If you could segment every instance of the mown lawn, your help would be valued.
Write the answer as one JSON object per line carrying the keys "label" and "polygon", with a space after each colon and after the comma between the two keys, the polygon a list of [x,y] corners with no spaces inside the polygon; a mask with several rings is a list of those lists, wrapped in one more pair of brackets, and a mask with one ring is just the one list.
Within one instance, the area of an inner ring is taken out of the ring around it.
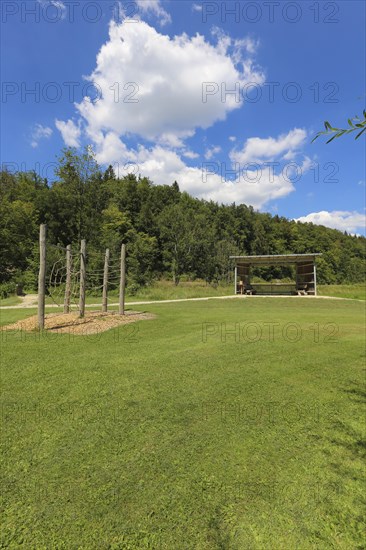
{"label": "mown lawn", "polygon": [[[206,297],[229,296],[233,294],[233,284],[227,285],[211,285],[200,281],[182,282],[177,286],[170,281],[162,280],[156,282],[150,286],[142,287],[132,295],[127,287],[126,298],[127,302],[144,301],[151,301],[174,299],[182,299],[202,297]],[[352,285],[318,285],[318,295],[323,296],[337,297],[366,300],[366,286],[363,284],[354,284]],[[103,302],[101,296],[86,295],[86,304],[95,304]],[[63,303],[63,297],[61,294],[54,297],[46,297],[46,304]],[[115,290],[109,293],[109,303],[118,303],[118,292]],[[77,296],[74,303],[78,303]]]}
{"label": "mown lawn", "polygon": [[[203,281],[180,282],[178,286],[174,285],[171,281],[161,280],[155,282],[151,285],[139,288],[135,293],[131,293],[127,286],[126,297],[127,302],[157,300],[180,299],[203,297],[208,297],[229,296],[233,294],[233,284],[221,284],[219,285],[207,284]],[[340,297],[366,300],[366,288],[364,284],[354,284],[352,285],[318,285],[318,294],[322,296]],[[51,305],[59,304],[63,305],[63,289],[54,289],[51,296],[46,296],[46,304]],[[21,299],[16,295],[0,300],[0,306],[9,306],[21,304]],[[102,300],[101,295],[86,295],[86,304],[101,304]],[[109,291],[109,303],[118,303],[118,290]],[[73,303],[78,304],[78,296],[73,296]],[[31,290],[28,294],[35,294],[37,290]]]}
{"label": "mown lawn", "polygon": [[359,284],[345,285],[319,285],[318,290],[319,295],[338,297],[355,299],[364,300],[366,299],[366,286],[363,282]]}
{"label": "mown lawn", "polygon": [[[363,439],[365,390],[364,335],[364,304],[354,301],[261,298],[251,299],[151,305],[144,307],[158,316],[154,320],[92,336],[22,334],[6,331],[2,333],[2,548],[44,549],[238,549],[364,549],[364,475],[363,462],[365,446]],[[1,311],[2,324],[34,314],[34,310]]]}
{"label": "mown lawn", "polygon": [[20,297],[13,295],[15,296],[10,296],[6,298],[0,298],[0,307],[3,306],[11,306],[20,304],[22,301]]}
{"label": "mown lawn", "polygon": [[[145,287],[141,287],[132,294],[127,286],[126,293],[126,301],[140,301],[178,299],[183,299],[201,297],[215,297],[233,294],[233,284],[229,285],[221,285],[208,284],[204,281],[181,282],[177,286],[171,281],[162,280],[156,281],[152,284]],[[46,304],[63,303],[63,294],[56,289],[54,299],[50,296],[46,298]],[[97,295],[86,295],[86,303],[91,304],[101,303],[102,299],[101,294]],[[118,303],[119,295],[118,289],[109,292],[109,303]],[[72,299],[77,303],[77,296]]]}

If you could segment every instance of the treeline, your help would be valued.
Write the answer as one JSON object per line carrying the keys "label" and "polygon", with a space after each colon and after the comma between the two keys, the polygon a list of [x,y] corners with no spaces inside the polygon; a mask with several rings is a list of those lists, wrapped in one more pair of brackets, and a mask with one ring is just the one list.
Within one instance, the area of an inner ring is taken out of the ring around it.
{"label": "treeline", "polygon": [[[105,172],[99,168],[89,148],[79,155],[73,149],[64,150],[56,171],[56,181],[51,185],[33,172],[10,173],[5,171],[1,173],[0,239],[2,244],[0,263],[0,284],[10,287],[18,283],[29,287],[36,286],[38,263],[38,232],[40,223],[46,223],[48,228],[48,242],[65,246],[70,243],[77,249],[81,238],[87,239],[89,252],[101,251],[109,246],[112,255],[117,257],[121,242],[126,242],[128,258],[128,284],[131,288],[149,284],[156,278],[169,276],[177,285],[182,277],[199,278],[212,282],[227,281],[231,275],[230,254],[274,254],[320,252],[324,255],[318,260],[318,281],[325,284],[362,282],[365,278],[365,239],[320,226],[295,222],[279,216],[256,212],[250,205],[220,205],[211,201],[199,200],[180,190],[176,181],[171,185],[153,185],[148,178],[131,175],[118,179],[110,166]],[[256,273],[265,279],[291,275],[288,269],[268,268]]]}

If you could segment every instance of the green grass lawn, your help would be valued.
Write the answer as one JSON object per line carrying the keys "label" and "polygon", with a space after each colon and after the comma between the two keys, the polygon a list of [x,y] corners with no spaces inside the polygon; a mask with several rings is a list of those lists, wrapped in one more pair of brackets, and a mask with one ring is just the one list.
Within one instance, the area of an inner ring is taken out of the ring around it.
{"label": "green grass lawn", "polygon": [[[228,296],[233,294],[233,284],[227,284],[213,285],[207,284],[203,281],[182,282],[176,286],[170,281],[160,280],[149,286],[140,288],[136,293],[131,294],[127,287],[126,296],[127,302],[144,301],[155,301],[173,299],[180,299],[202,297]],[[318,285],[318,295],[360,299],[366,300],[366,292],[364,284],[355,284],[351,285]],[[61,290],[55,290],[53,298],[50,296],[46,297],[46,305],[63,304],[63,295]],[[0,306],[6,306],[17,305],[21,303],[21,298],[14,296],[0,300]],[[101,296],[93,295],[86,295],[86,304],[101,304],[102,300]],[[109,302],[114,303],[118,302],[118,291],[115,290],[109,293]],[[77,296],[72,300],[78,303],[78,298]],[[28,293],[33,294],[37,292],[33,290]]]}
{"label": "green grass lawn", "polygon": [[[161,280],[149,286],[139,288],[135,293],[131,294],[128,288],[126,290],[126,301],[140,301],[178,299],[182,299],[200,297],[209,297],[229,295],[233,294],[233,284],[229,285],[213,285],[207,284],[203,281],[182,282],[178,285],[174,285],[173,281]],[[63,299],[62,295],[58,296],[56,290],[54,300],[50,296],[45,299],[47,304],[59,303],[63,303]],[[101,303],[102,299],[101,295],[97,296],[86,295],[86,303],[92,304],[95,303]],[[118,290],[109,291],[109,300],[112,304],[118,302],[119,297]]]}
{"label": "green grass lawn", "polygon": [[[150,286],[140,288],[136,293],[131,294],[127,287],[126,298],[127,302],[157,300],[180,299],[202,297],[228,296],[233,294],[233,284],[227,285],[210,285],[200,281],[186,282],[182,282],[176,286],[170,281],[163,280],[156,282]],[[365,284],[354,284],[352,285],[318,285],[318,295],[358,299],[366,299]],[[103,302],[101,296],[86,296],[86,304],[95,304]],[[114,303],[118,302],[118,291],[109,292],[109,299],[110,303]],[[46,304],[54,304],[55,300],[50,297],[46,297]],[[62,297],[55,297],[57,303],[62,303]]]}
{"label": "green grass lawn", "polygon": [[[21,334],[7,331],[2,333],[2,548],[59,549],[151,549],[184,550],[361,549],[365,547],[362,520],[364,509],[364,409],[365,392],[364,333],[364,304],[352,301],[261,298],[151,305],[137,308],[155,313],[158,318],[93,336]],[[1,311],[2,325],[35,314],[35,310]]]}
{"label": "green grass lawn", "polygon": [[360,284],[346,285],[318,285],[318,291],[319,295],[338,297],[355,299],[364,300],[366,299],[366,288],[365,284],[361,283]]}
{"label": "green grass lawn", "polygon": [[0,306],[11,306],[20,304],[22,300],[21,299],[20,297],[13,295],[15,296],[10,296],[6,298],[1,298],[0,301]]}

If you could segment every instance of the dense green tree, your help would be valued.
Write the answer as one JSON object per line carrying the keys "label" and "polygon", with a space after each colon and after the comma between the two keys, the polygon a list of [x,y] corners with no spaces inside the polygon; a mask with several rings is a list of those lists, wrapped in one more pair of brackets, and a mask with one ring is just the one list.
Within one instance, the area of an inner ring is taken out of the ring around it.
{"label": "dense green tree", "polygon": [[[93,153],[90,148],[86,147],[83,153],[79,155],[72,149],[65,149],[60,159],[56,173],[58,180],[53,186],[51,190],[50,204],[51,210],[48,221],[55,220],[60,221],[59,225],[52,228],[55,233],[54,237],[64,242],[65,237],[63,228],[67,227],[69,231],[68,242],[88,237],[93,239],[97,227],[100,221],[100,205],[102,176]],[[59,209],[62,204],[59,216],[54,215],[53,208]]]}
{"label": "dense green tree", "polygon": [[132,231],[132,224],[127,213],[125,212],[121,212],[115,204],[111,203],[108,208],[102,211],[102,217],[100,229],[100,241],[103,247],[110,249],[111,253],[115,254],[119,254],[119,249],[122,242],[126,243],[129,239],[129,235]]}
{"label": "dense green tree", "polygon": [[158,254],[158,244],[156,238],[143,233],[134,233],[129,244],[127,249],[128,255],[128,267],[129,285],[143,286],[152,282],[154,278],[156,261]]}
{"label": "dense green tree", "polygon": [[0,280],[3,282],[9,280],[16,275],[19,276],[19,272],[25,271],[28,266],[28,258],[30,257],[33,243],[37,241],[38,228],[37,221],[37,214],[33,203],[19,200],[11,201],[3,199],[0,206],[0,238],[2,245],[0,249]]}

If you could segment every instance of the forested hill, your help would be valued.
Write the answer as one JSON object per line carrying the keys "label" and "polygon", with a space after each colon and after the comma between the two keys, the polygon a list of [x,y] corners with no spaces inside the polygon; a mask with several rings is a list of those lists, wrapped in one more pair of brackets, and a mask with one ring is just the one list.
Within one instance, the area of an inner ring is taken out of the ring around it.
{"label": "forested hill", "polygon": [[[1,172],[0,236],[2,245],[0,284],[23,281],[27,286],[36,282],[38,259],[38,235],[40,223],[47,223],[47,242],[65,245],[72,243],[76,249],[81,238],[87,239],[88,251],[110,248],[112,254],[117,255],[122,241],[128,244],[128,284],[143,285],[160,276],[171,277],[177,284],[182,275],[214,281],[226,280],[229,268],[229,254],[271,254],[321,252],[323,256],[318,261],[318,281],[322,283],[345,283],[363,281],[365,276],[365,238],[354,236],[321,226],[298,223],[279,216],[256,212],[250,205],[223,205],[194,198],[180,190],[176,182],[171,185],[152,184],[147,178],[136,178],[133,174],[118,180],[111,167],[103,173],[89,153],[78,155],[72,150],[65,150],[59,161],[56,180],[51,186],[34,173],[17,173]],[[272,270],[265,273],[265,277],[280,275]]]}

